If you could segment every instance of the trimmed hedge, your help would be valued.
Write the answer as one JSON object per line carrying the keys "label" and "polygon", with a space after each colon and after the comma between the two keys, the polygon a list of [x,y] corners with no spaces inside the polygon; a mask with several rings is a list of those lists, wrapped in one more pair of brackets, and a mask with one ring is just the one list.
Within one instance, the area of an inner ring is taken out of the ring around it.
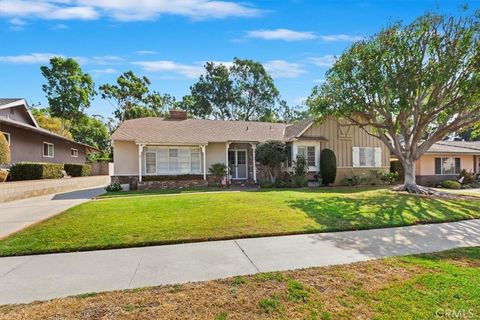
{"label": "trimmed hedge", "polygon": [[203,179],[203,175],[197,174],[184,174],[182,175],[146,175],[142,176],[142,180],[145,181],[159,181],[184,180],[199,180]]}
{"label": "trimmed hedge", "polygon": [[443,180],[441,183],[442,187],[450,189],[459,189],[461,188],[461,184],[457,181],[451,180]]}
{"label": "trimmed hedge", "polygon": [[7,165],[9,164],[11,159],[10,148],[6,139],[3,133],[0,130],[0,165]]}
{"label": "trimmed hedge", "polygon": [[20,162],[11,166],[10,171],[10,176],[13,181],[29,180],[46,179],[55,179],[63,177],[63,164],[46,163],[36,162]]}
{"label": "trimmed hedge", "polygon": [[335,182],[336,177],[337,167],[335,154],[332,150],[328,149],[323,149],[320,154],[320,173],[322,180],[322,184],[328,185]]}
{"label": "trimmed hedge", "polygon": [[90,176],[91,172],[91,166],[90,164],[86,164],[82,165],[83,164],[64,164],[64,169],[69,176],[74,177],[79,177]]}

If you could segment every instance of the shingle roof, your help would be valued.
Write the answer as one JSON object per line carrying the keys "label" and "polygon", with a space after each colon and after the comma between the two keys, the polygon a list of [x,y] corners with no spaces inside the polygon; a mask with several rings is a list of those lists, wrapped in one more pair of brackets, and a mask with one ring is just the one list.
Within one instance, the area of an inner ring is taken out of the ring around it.
{"label": "shingle roof", "polygon": [[21,98],[0,98],[0,106],[6,105],[13,102],[18,101],[23,99]]}
{"label": "shingle roof", "polygon": [[133,141],[141,143],[189,144],[206,144],[210,142],[218,142],[239,141],[263,142],[269,140],[283,140],[285,129],[291,125],[280,123],[275,123],[240,121],[205,120],[197,119],[175,120],[155,117],[133,119],[123,122],[111,137],[111,140],[116,140]]}
{"label": "shingle roof", "polygon": [[461,141],[441,141],[434,144],[430,148],[426,153],[454,153],[475,154],[480,154],[480,141],[471,142]]}

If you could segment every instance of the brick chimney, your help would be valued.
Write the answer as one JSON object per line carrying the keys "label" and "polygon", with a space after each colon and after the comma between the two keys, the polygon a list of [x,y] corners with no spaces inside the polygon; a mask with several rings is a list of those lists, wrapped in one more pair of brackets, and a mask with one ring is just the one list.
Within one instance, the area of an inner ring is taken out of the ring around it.
{"label": "brick chimney", "polygon": [[187,118],[187,112],[183,110],[177,109],[172,109],[174,110],[170,110],[169,117],[169,119],[176,120],[186,120]]}

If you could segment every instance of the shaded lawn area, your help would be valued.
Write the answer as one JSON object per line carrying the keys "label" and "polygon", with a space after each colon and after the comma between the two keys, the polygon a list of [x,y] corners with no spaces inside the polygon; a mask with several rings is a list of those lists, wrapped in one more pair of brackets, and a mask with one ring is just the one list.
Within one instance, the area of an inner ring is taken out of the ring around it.
{"label": "shaded lawn area", "polygon": [[139,191],[127,191],[111,192],[107,192],[101,195],[97,196],[98,199],[102,199],[124,197],[143,196],[154,195],[177,194],[189,193],[204,192],[214,192],[225,191],[225,189],[220,187],[191,187],[193,188],[173,189],[159,189]]}
{"label": "shaded lawn area", "polygon": [[284,272],[261,273],[251,276],[240,276],[222,280],[102,293],[91,293],[72,297],[22,305],[0,306],[0,319],[45,319],[60,318],[64,319],[83,318],[87,315],[91,318],[142,319],[164,318],[169,319],[380,319],[444,319],[446,312],[454,310],[465,315],[454,319],[480,319],[480,247],[471,247],[431,254],[383,259],[340,266],[306,269]]}
{"label": "shaded lawn area", "polygon": [[143,197],[136,197],[91,201],[72,208],[62,214],[30,227],[0,241],[0,256],[126,247],[231,238],[378,228],[436,222],[452,221],[465,219],[480,218],[480,201],[465,201],[418,197],[390,191],[384,188],[334,188],[328,189],[267,190],[250,192],[222,193],[209,193]]}

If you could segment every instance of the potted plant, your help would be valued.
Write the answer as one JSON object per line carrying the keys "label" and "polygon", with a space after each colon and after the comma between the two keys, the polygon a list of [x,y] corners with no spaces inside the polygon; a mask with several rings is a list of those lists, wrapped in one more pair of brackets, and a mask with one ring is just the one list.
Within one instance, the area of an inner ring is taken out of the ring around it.
{"label": "potted plant", "polygon": [[221,186],[222,180],[225,176],[227,172],[227,168],[225,164],[221,163],[215,163],[214,165],[213,163],[209,169],[210,174],[212,174],[216,179],[216,184]]}

